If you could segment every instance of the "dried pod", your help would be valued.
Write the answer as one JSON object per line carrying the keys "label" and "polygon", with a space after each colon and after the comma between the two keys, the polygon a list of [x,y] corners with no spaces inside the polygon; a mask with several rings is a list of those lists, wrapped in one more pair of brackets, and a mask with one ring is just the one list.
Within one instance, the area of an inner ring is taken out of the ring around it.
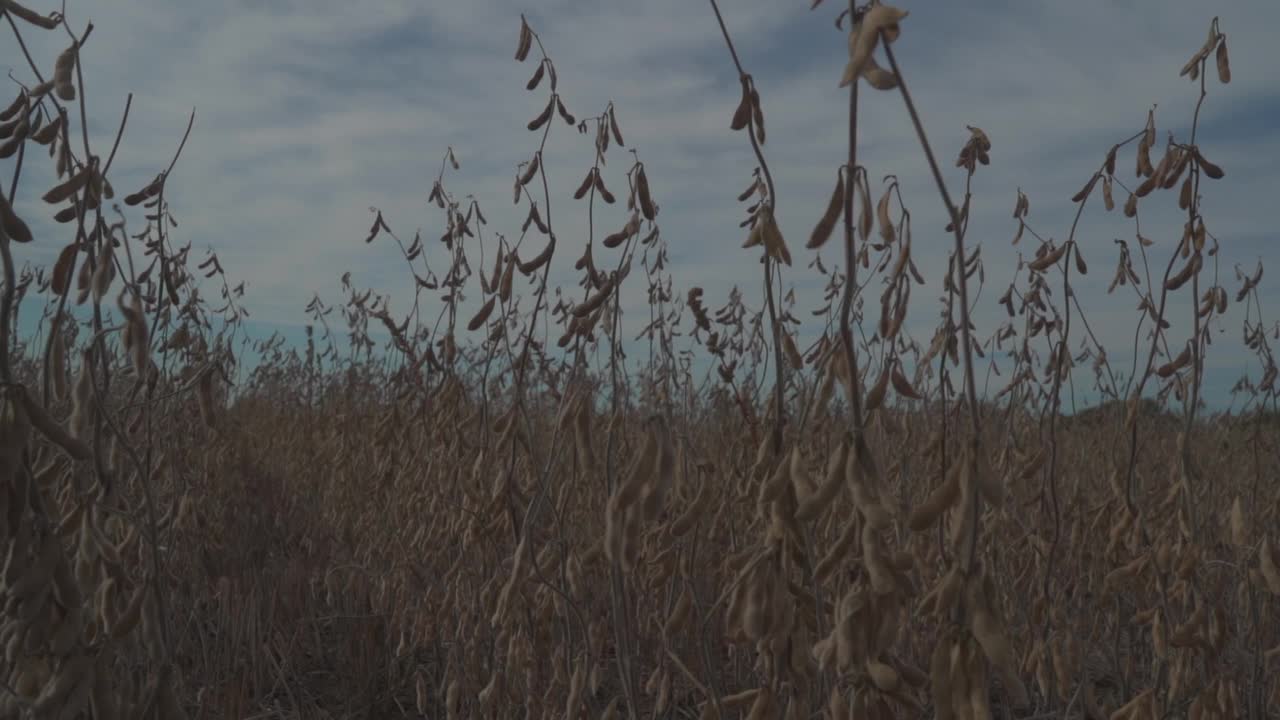
{"label": "dried pod", "polygon": [[790,267],[792,261],[790,252],[773,215],[771,210],[764,219],[761,234],[761,238],[765,246],[767,255]]}
{"label": "dried pod", "polygon": [[838,87],[843,88],[848,86],[853,83],[857,76],[857,71],[856,67],[852,61],[848,61],[844,67]]}
{"label": "dried pod", "polygon": [[1135,217],[1137,213],[1137,196],[1132,193],[1130,193],[1124,208],[1124,215],[1129,218]]}
{"label": "dried pod", "polygon": [[508,264],[498,284],[498,294],[501,300],[505,303],[511,301],[514,274],[517,264],[514,255]]}
{"label": "dried pod", "polygon": [[812,232],[811,237],[806,246],[809,249],[816,249],[822,247],[828,240],[843,211],[845,191],[843,173],[837,173],[837,183],[829,200],[827,208]]}
{"label": "dried pod", "polygon": [[615,196],[607,189],[599,172],[596,172],[593,179],[595,187],[607,204],[614,204],[616,201]]}
{"label": "dried pod", "polygon": [[1248,524],[1245,518],[1241,499],[1238,494],[1234,499],[1231,507],[1229,517],[1230,539],[1233,544],[1240,547],[1244,547],[1249,545],[1248,532]]}
{"label": "dried pod", "polygon": [[[1150,142],[1145,135],[1139,143],[1136,155],[1136,177],[1149,177],[1155,172],[1150,159]],[[1149,134],[1154,137],[1154,133],[1149,124]]]}
{"label": "dried pod", "polygon": [[1015,208],[1012,216],[1016,219],[1025,218],[1029,211],[1029,199],[1019,188]]}
{"label": "dried pod", "polygon": [[880,67],[873,57],[867,60],[862,71],[862,77],[866,80],[869,85],[875,89],[885,91],[896,89],[898,85],[898,76],[890,70]]}
{"label": "dried pod", "polygon": [[753,87],[750,94],[752,113],[752,119],[756,134],[757,144],[764,145],[765,141],[765,127],[763,114],[758,91]]}
{"label": "dried pod", "polygon": [[859,215],[858,230],[865,243],[868,239],[873,225],[873,220],[869,190],[866,180],[865,175],[861,177],[855,174],[855,188],[859,191],[860,213]]}
{"label": "dried pod", "polygon": [[[908,525],[913,532],[922,532],[934,526],[943,513],[954,505],[960,494],[959,470],[949,472],[943,482],[931,492],[925,501],[913,508],[908,519]],[[959,467],[953,464],[953,468]]]}
{"label": "dried pod", "polygon": [[637,189],[639,198],[640,208],[646,220],[653,222],[656,216],[656,209],[652,201],[647,176],[642,166],[637,175]]}
{"label": "dried pod", "polygon": [[1150,192],[1156,188],[1160,181],[1159,168],[1157,171],[1147,178],[1134,189],[1133,194],[1140,198],[1146,197]]}
{"label": "dried pod", "polygon": [[66,397],[68,391],[66,380],[67,373],[66,360],[66,348],[65,335],[62,331],[58,322],[54,322],[52,326],[52,336],[50,346],[50,368],[49,372],[54,399],[60,399]]}
{"label": "dried pod", "polygon": [[574,199],[582,199],[593,185],[596,169],[592,168],[584,178],[579,186],[573,195]]}
{"label": "dried pod", "polygon": [[597,293],[573,308],[572,313],[575,317],[583,318],[589,315],[601,306],[609,296],[613,289],[614,281],[612,277],[605,281],[604,285]]}
{"label": "dried pod", "polygon": [[78,171],[65,181],[46,192],[43,196],[44,201],[51,204],[58,204],[67,200],[87,184],[92,174],[92,162],[81,166]]}
{"label": "dried pod", "polygon": [[780,328],[779,333],[782,339],[784,353],[790,362],[793,368],[798,371],[803,369],[804,361],[795,344],[789,332]]}
{"label": "dried pod", "polygon": [[916,400],[922,399],[922,397],[914,388],[901,370],[900,364],[896,362],[892,365],[891,374],[891,381],[896,393],[903,397]]}
{"label": "dried pod", "polygon": [[33,239],[32,233],[27,225],[15,212],[3,192],[0,192],[0,233],[19,243],[30,243]]}
{"label": "dried pod", "polygon": [[105,250],[97,257],[91,281],[91,291],[95,302],[99,302],[106,294],[115,277],[115,267],[113,255],[109,250]]}
{"label": "dried pod", "polygon": [[76,97],[76,90],[73,80],[73,73],[77,59],[78,51],[78,43],[74,43],[61,53],[56,60],[53,76],[54,90],[58,98],[64,101],[73,101]]}
{"label": "dried pod", "polygon": [[931,656],[930,669],[930,681],[931,693],[937,720],[952,720],[955,716],[954,707],[958,699],[953,689],[952,657],[955,644],[952,638],[948,635],[940,639]]}
{"label": "dried pod", "polygon": [[1224,172],[1221,167],[1207,160],[1197,149],[1195,152],[1198,165],[1205,175],[1212,179],[1220,179],[1224,176]]}
{"label": "dried pod", "polygon": [[[24,111],[11,120],[0,124],[0,139],[12,139],[17,142],[22,142],[33,132],[28,117],[28,113],[24,108]],[[38,121],[40,116],[36,116]]]}
{"label": "dried pod", "polygon": [[129,292],[130,300],[127,305],[124,298],[126,290],[122,292],[118,300],[118,306],[125,320],[125,326],[123,332],[123,343],[130,356],[136,377],[143,378],[150,365],[150,341],[149,330],[139,296],[136,292]]}
{"label": "dried pod", "polygon": [[1043,272],[1057,263],[1062,257],[1069,245],[1068,243],[1065,243],[1053,249],[1046,252],[1038,258],[1027,264],[1029,268],[1037,272]]}
{"label": "dried pod", "polygon": [[555,109],[556,101],[554,94],[549,100],[543,111],[531,121],[527,124],[527,129],[531,131],[537,131],[548,121]]}
{"label": "dried pod", "polygon": [[876,688],[885,693],[890,693],[898,689],[901,679],[900,675],[894,668],[887,664],[873,659],[868,659],[866,663],[866,670]]}
{"label": "dried pod", "polygon": [[517,258],[517,263],[520,271],[523,275],[528,276],[535,272],[549,261],[554,251],[556,242],[554,236],[550,236],[547,246],[536,256],[531,260],[526,263],[520,263]]}
{"label": "dried pod", "polygon": [[1189,151],[1174,147],[1168,155],[1169,159],[1167,166],[1163,161],[1161,166],[1165,171],[1162,175],[1161,187],[1165,189],[1171,189],[1181,177],[1183,173],[1190,164],[1193,154]]}
{"label": "dried pod", "polygon": [[739,103],[732,118],[730,126],[732,130],[737,131],[747,127],[750,121],[752,111],[749,94],[745,82],[743,85],[743,92]]}
{"label": "dried pod", "polygon": [[796,519],[802,522],[818,517],[821,513],[829,507],[844,484],[844,467],[846,463],[849,448],[847,443],[842,443],[828,461],[827,472],[823,482],[815,493],[803,499],[801,504],[795,515]]}
{"label": "dried pod", "polygon": [[868,413],[875,410],[880,407],[884,399],[891,376],[891,372],[889,367],[883,368],[880,376],[876,382],[868,392],[864,405],[864,409]]}
{"label": "dried pod", "polygon": [[[9,105],[0,111],[0,122],[7,122],[17,115],[20,109],[25,112],[29,111],[29,103],[27,95],[20,92]],[[0,0],[0,6],[3,6],[7,0]]]}
{"label": "dried pod", "polygon": [[[1208,57],[1209,53],[1213,51],[1219,37],[1211,24],[1208,38],[1205,43],[1187,62],[1180,71],[1179,77],[1189,76],[1192,81],[1199,79],[1199,69],[1200,63]],[[1216,18],[1214,22],[1216,25]]]}
{"label": "dried pod", "polygon": [[[877,211],[876,209],[877,221],[880,226],[880,235],[885,245],[891,245],[895,239],[895,229],[889,214],[889,209],[892,193],[892,185],[885,191],[877,203]],[[894,274],[895,277],[901,270],[900,267]]]}
{"label": "dried pod", "polygon": [[617,122],[613,106],[610,105],[608,113],[609,128],[617,145],[625,147],[625,144]]}
{"label": "dried pod", "polygon": [[[883,35],[886,42],[892,43],[900,33],[899,22],[907,16],[907,12],[892,6],[880,4],[871,6],[863,16],[861,21],[851,33],[849,43],[849,64],[846,69],[846,75],[854,78],[862,74],[865,66]],[[843,81],[841,86],[849,84]]]}
{"label": "dried pod", "polygon": [[1169,277],[1165,284],[1165,289],[1171,291],[1176,291],[1200,269],[1202,262],[1200,253],[1196,253],[1184,266],[1176,275]]}
{"label": "dried pod", "polygon": [[532,91],[536,88],[545,74],[546,62],[539,63],[539,64],[535,72],[526,85],[526,89]]}
{"label": "dried pod", "polygon": [[535,177],[540,166],[540,153],[535,153],[532,159],[527,165],[519,180],[521,186],[527,185]]}
{"label": "dried pod", "polygon": [[614,249],[621,245],[627,239],[628,235],[625,231],[618,231],[607,236],[602,240],[602,244],[607,248]]}
{"label": "dried pod", "polygon": [[1082,201],[1087,198],[1100,176],[1099,174],[1095,173],[1087,182],[1071,199],[1074,204]]}
{"label": "dried pod", "polygon": [[496,296],[490,296],[490,297],[468,323],[468,331],[474,331],[482,327],[491,314],[496,304]]}
{"label": "dried pod", "polygon": [[568,112],[559,95],[557,93],[556,98],[556,102],[557,112],[567,125],[572,126],[576,123],[576,119],[572,114]]}
{"label": "dried pod", "polygon": [[1231,75],[1226,39],[1224,36],[1216,49],[1216,62],[1219,79],[1224,85],[1230,83]]}
{"label": "dried pod", "polygon": [[1029,701],[1028,694],[1016,671],[1017,666],[1013,652],[1003,627],[985,607],[979,607],[971,610],[970,627],[982,650],[993,667],[999,674],[1005,689],[1014,707],[1026,707]]}
{"label": "dried pod", "polygon": [[0,9],[22,20],[45,30],[55,29],[60,24],[62,17],[61,13],[55,12],[47,16],[43,16],[27,8],[15,0],[0,0]]}
{"label": "dried pod", "polygon": [[517,50],[515,54],[515,59],[521,63],[526,59],[531,48],[533,39],[532,32],[522,14]]}

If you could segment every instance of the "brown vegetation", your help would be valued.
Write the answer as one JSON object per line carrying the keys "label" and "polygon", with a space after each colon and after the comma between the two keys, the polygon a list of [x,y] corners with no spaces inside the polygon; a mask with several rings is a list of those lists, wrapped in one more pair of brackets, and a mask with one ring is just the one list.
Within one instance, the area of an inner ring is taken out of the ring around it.
{"label": "brown vegetation", "polygon": [[[1087,268],[1072,226],[1060,242],[1042,241],[1018,192],[1016,241],[1036,246],[1001,299],[1011,319],[999,328],[971,328],[969,291],[987,260],[966,243],[971,178],[992,160],[992,139],[974,126],[957,155],[966,191],[950,193],[892,43],[915,19],[887,5],[852,6],[841,16],[851,59],[836,83],[849,89],[849,146],[827,207],[805,245],[839,247],[846,271],[811,265],[828,281],[819,343],[799,347],[795,303],[780,274],[797,259],[776,221],[762,99],[715,1],[710,3],[742,85],[741,103],[725,120],[759,162],[744,191],[746,251],[760,255],[764,308],[671,285],[660,219],[661,188],[650,186],[640,152],[621,170],[624,125],[612,104],[577,118],[566,107],[549,50],[521,17],[515,60],[533,65],[527,89],[547,98],[528,126],[534,147],[513,173],[513,197],[529,209],[517,240],[487,236],[481,204],[449,192],[450,149],[429,194],[446,219],[447,274],[431,273],[421,236],[405,243],[379,211],[366,240],[395,243],[416,283],[415,309],[401,318],[344,275],[342,313],[355,347],[340,353],[318,297],[305,349],[260,342],[262,361],[235,390],[230,337],[243,320],[240,297],[214,254],[197,263],[174,241],[165,188],[178,158],[123,204],[146,211],[143,231],[128,233],[108,177],[116,149],[98,155],[84,132],[82,56],[91,32],[0,0],[11,32],[67,32],[71,40],[46,82],[39,66],[0,117],[0,154],[13,182],[0,195],[0,247],[5,275],[0,316],[0,716],[52,718],[303,717],[932,717],[1271,718],[1280,704],[1280,501],[1275,369],[1258,290],[1262,270],[1239,273],[1229,293],[1198,200],[1223,173],[1191,136],[1158,143],[1154,116],[1104,152],[1072,202],[1119,208],[1134,222],[1134,241],[1122,243],[1111,290],[1135,294],[1143,320],[1136,372],[1120,381],[1070,290]],[[901,102],[914,125],[949,217],[950,273],[927,284],[912,261],[912,218],[895,178],[872,190],[874,173],[857,163],[858,108],[868,102]],[[1209,331],[1235,306],[1264,373],[1238,387],[1252,402],[1236,416],[1203,417],[1200,399]],[[22,169],[48,149],[60,182],[42,195],[66,242],[52,269],[17,267],[25,242],[41,242],[12,208]],[[594,144],[594,159],[573,199],[553,197],[546,182],[546,138],[569,127]],[[643,371],[623,372],[619,287],[645,285],[652,310]],[[1201,93],[1230,79],[1225,36],[1217,20],[1183,71]],[[1154,244],[1139,231],[1143,205],[1176,202],[1188,218],[1177,243]],[[1109,404],[1069,417],[1062,410],[1064,379],[1087,362]],[[944,295],[934,337],[912,340],[901,328],[914,287]],[[1016,361],[998,394],[979,398],[975,365],[1000,348]],[[581,248],[556,236],[568,207],[587,211],[592,234]],[[22,338],[11,327],[21,303],[44,304],[40,333]],[[549,287],[549,267],[577,252],[578,289]],[[1190,317],[1165,316],[1169,297],[1180,292],[1196,299]],[[699,381],[692,353],[710,356],[716,372]],[[196,292],[199,274],[221,294],[213,305]],[[380,356],[370,326],[392,336]],[[434,320],[424,294],[443,296]]]}

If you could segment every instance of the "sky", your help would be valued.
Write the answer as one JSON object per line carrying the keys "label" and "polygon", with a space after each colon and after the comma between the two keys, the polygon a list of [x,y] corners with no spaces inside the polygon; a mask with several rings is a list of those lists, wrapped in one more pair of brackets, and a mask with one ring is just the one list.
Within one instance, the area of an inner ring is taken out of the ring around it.
{"label": "sky", "polygon": [[[445,181],[455,196],[475,195],[489,221],[485,234],[518,238],[527,207],[510,202],[515,169],[536,150],[539,136],[524,129],[545,103],[546,87],[524,90],[535,61],[513,61],[522,12],[555,62],[565,104],[578,118],[599,113],[612,101],[625,139],[644,161],[670,251],[675,288],[703,287],[708,308],[721,306],[736,285],[752,308],[762,304],[757,253],[741,249],[743,206],[735,200],[757,165],[745,135],[729,129],[740,86],[709,3],[684,0],[543,0],[527,4],[496,0],[278,0],[274,2],[177,3],[166,0],[114,0],[109,6],[67,0],[70,25],[96,27],[81,55],[92,142],[109,148],[128,92],[133,106],[110,180],[122,194],[140,188],[167,165],[194,108],[195,127],[168,188],[177,244],[192,243],[196,259],[213,248],[233,283],[244,281],[253,334],[299,337],[312,296],[341,305],[340,276],[350,271],[353,285],[390,296],[393,313],[407,311],[414,282],[387,238],[364,244],[375,205],[403,239],[421,228],[435,270],[444,268],[443,213],[426,199],[448,146],[462,164]],[[1280,85],[1274,73],[1280,4],[1263,0],[1219,4],[1082,0],[1075,2],[898,3],[909,13],[894,49],[954,196],[961,194],[965,174],[952,163],[974,124],[991,137],[991,162],[976,175],[967,244],[982,246],[986,280],[975,318],[980,338],[995,332],[1004,315],[997,299],[1036,244],[1028,235],[1015,248],[1013,208],[1019,187],[1031,200],[1030,224],[1044,237],[1066,238],[1076,207],[1070,199],[1101,163],[1108,147],[1140,130],[1154,105],[1159,141],[1188,139],[1199,88],[1177,72],[1203,41],[1216,9],[1231,52],[1233,80],[1225,86],[1210,78],[1197,143],[1227,175],[1202,187],[1202,209],[1211,232],[1222,241],[1219,274],[1232,300],[1239,285],[1234,271],[1279,257],[1270,210],[1280,179]],[[721,0],[726,24],[761,96],[768,133],[763,150],[777,182],[777,218],[795,259],[782,281],[796,292],[799,318],[820,305],[823,278],[805,268],[815,255],[803,246],[823,209],[846,150],[847,92],[837,87],[847,55],[847,37],[833,25],[840,4],[829,0],[811,12],[809,0]],[[951,244],[942,207],[899,94],[865,91],[858,152],[879,196],[882,176],[897,175],[913,219],[913,257],[929,284],[914,290],[907,331],[927,344],[940,310],[941,278]],[[1082,307],[1118,369],[1128,369],[1137,315],[1133,293],[1106,293],[1117,256],[1114,238],[1134,239],[1134,224],[1093,200],[1075,233],[1092,272],[1076,284]],[[592,139],[560,123],[552,131],[545,158],[559,238],[551,282],[573,291],[578,279],[572,266],[587,238],[586,207],[571,195],[593,160]],[[37,242],[15,248],[18,263],[49,264],[69,239],[39,197],[54,181],[48,162],[25,171],[15,208],[36,230]],[[1232,304],[1214,336],[1205,390],[1210,407],[1226,406],[1230,385],[1258,366],[1241,341],[1243,307]],[[1153,263],[1169,257],[1182,231],[1175,193],[1158,193],[1142,203],[1143,233],[1156,241]],[[19,23],[25,42],[46,73],[68,38]],[[0,27],[0,64],[23,83],[33,78],[6,24]],[[643,283],[636,280],[623,295],[627,321],[637,330],[648,321]],[[1173,342],[1189,336],[1190,304],[1181,297],[1170,304]],[[627,213],[621,203],[596,212],[597,237],[622,226]],[[614,150],[604,180],[618,193],[631,158]],[[1133,151],[1120,154],[1120,176],[1133,181]],[[840,264],[835,240],[821,254],[828,268]],[[40,13],[55,9],[50,0],[26,0]],[[800,339],[811,342],[821,326],[810,321]],[[1263,300],[1280,298],[1264,277]],[[130,211],[131,229],[142,227],[141,212]],[[473,287],[466,308],[478,307],[480,292]]]}

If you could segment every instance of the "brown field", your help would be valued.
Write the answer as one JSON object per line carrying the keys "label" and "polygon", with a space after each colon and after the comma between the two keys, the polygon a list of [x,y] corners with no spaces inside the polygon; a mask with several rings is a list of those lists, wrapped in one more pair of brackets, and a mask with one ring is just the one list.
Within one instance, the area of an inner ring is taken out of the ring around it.
{"label": "brown field", "polygon": [[[969,192],[946,184],[934,156],[973,177],[989,162],[990,139],[975,127],[963,148],[932,147],[891,43],[917,19],[876,4],[844,18],[851,52],[843,80],[854,128],[860,102],[901,102],[913,121],[950,217],[951,272],[925,288],[912,262],[909,212],[893,185],[875,192],[852,144],[826,209],[806,238],[784,238],[774,218],[764,106],[723,19],[719,27],[742,81],[742,102],[725,126],[759,162],[743,196],[745,251],[760,256],[761,307],[669,283],[659,202],[611,104],[598,115],[573,117],[556,101],[553,53],[521,16],[514,60],[526,63],[547,109],[528,123],[531,157],[518,168],[514,198],[531,212],[516,241],[485,238],[480,204],[449,192],[450,151],[429,196],[446,218],[447,275],[419,277],[423,240],[402,241],[379,213],[368,239],[397,245],[440,316],[390,315],[384,300],[348,286],[341,316],[358,352],[316,329],[303,348],[261,340],[253,368],[237,368],[231,340],[244,320],[233,269],[191,257],[171,236],[164,169],[142,190],[110,187],[110,148],[88,148],[77,43],[49,69],[14,63],[30,82],[1,115],[0,241],[5,275],[0,318],[0,717],[31,718],[1039,718],[1280,718],[1280,419],[1261,276],[1220,279],[1199,199],[1223,173],[1189,138],[1158,139],[1155,117],[1098,154],[1098,167],[1073,200],[1139,218],[1146,203],[1178,204],[1188,219],[1178,244],[1132,241],[1117,263],[1115,287],[1145,305],[1135,373],[1120,381],[1069,290],[1086,270],[1070,226],[1043,242],[1020,192],[1015,215],[1026,261],[1006,295],[1008,325],[970,328],[970,291],[984,258],[966,243]],[[1210,414],[1201,405],[1210,331],[1230,309],[1262,371],[1236,389],[1248,400],[1233,414]],[[816,343],[804,348],[779,272],[804,247],[836,250]],[[546,189],[546,136],[576,129],[596,145],[597,163],[572,202]],[[1231,77],[1223,25],[1215,18],[1204,48],[1188,47],[1188,91],[1208,98]],[[623,228],[595,226],[582,256],[544,218],[625,202],[631,218]],[[638,339],[620,329],[619,288],[648,287],[653,320]],[[15,188],[42,196],[62,238],[34,237],[12,202]],[[901,327],[913,290],[916,304],[943,298],[934,335],[910,339]],[[0,0],[15,33],[86,31]],[[1064,387],[1073,370],[1100,386],[1106,403],[1068,415]],[[992,339],[1015,358],[985,398],[978,387]],[[54,163],[56,187],[23,188],[22,163]],[[64,248],[49,269],[22,264],[31,241]],[[581,270],[579,288],[549,287],[551,262]],[[125,234],[110,206],[122,202],[147,232]],[[20,306],[41,313],[36,332],[16,331]],[[625,184],[609,188],[599,170],[607,154],[614,179],[629,161]],[[1175,295],[1191,297],[1194,313],[1165,318]]]}

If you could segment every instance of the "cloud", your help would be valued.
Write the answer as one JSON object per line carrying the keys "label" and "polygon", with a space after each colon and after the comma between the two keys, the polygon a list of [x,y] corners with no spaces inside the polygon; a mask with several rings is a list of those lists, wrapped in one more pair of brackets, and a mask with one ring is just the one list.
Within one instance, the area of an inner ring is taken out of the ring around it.
{"label": "cloud", "polygon": [[[445,177],[452,193],[477,197],[489,220],[486,244],[499,232],[514,241],[527,208],[510,202],[516,164],[529,159],[539,139],[523,127],[545,104],[545,88],[523,90],[534,63],[513,62],[520,9],[499,0],[353,3],[334,0],[215,4],[122,0],[105,9],[72,0],[67,6],[72,25],[96,24],[83,56],[93,145],[102,153],[114,136],[126,94],[135,96],[112,180],[124,193],[143,185],[168,163],[193,107],[195,129],[174,175],[170,199],[180,223],[174,240],[216,250],[232,279],[245,281],[254,318],[268,325],[300,325],[312,294],[341,303],[338,277],[350,270],[354,284],[391,295],[394,310],[412,303],[413,281],[392,244],[362,244],[375,205],[402,238],[421,230],[435,268],[444,264],[442,213],[425,201],[448,146],[464,165]],[[1012,280],[1017,255],[1035,249],[1029,236],[1013,249],[1013,203],[1018,187],[1031,197],[1034,229],[1061,242],[1069,232],[1076,207],[1069,200],[1114,144],[1139,130],[1153,104],[1160,135],[1187,141],[1199,89],[1176,72],[1203,39],[1209,19],[1200,5],[1181,0],[1160,6],[1096,0],[1065,4],[992,2],[940,8],[912,2],[895,50],[954,198],[961,195],[964,177],[951,162],[974,124],[993,139],[992,162],[975,177],[968,243],[982,246],[987,278],[976,316],[980,337],[994,332],[1003,312],[994,300]],[[762,304],[757,258],[741,248],[743,208],[733,197],[750,182],[755,162],[745,136],[727,128],[740,88],[709,3],[548,0],[525,11],[556,66],[565,103],[580,118],[600,113],[612,101],[627,142],[647,167],[671,250],[674,287],[702,286],[713,308],[737,285],[753,308]],[[802,249],[847,151],[846,94],[837,87],[846,41],[832,24],[839,4],[738,0],[721,4],[739,57],[761,92],[769,136],[764,148],[779,194],[778,216],[797,262],[783,280],[796,289],[800,318],[819,303],[823,279],[804,269],[813,254]],[[1228,87],[1210,80],[1196,141],[1228,174],[1202,188],[1209,228],[1222,242],[1221,279],[1234,296],[1233,266],[1274,258],[1266,203],[1280,176],[1273,161],[1280,139],[1273,122],[1280,98],[1269,71],[1280,5],[1255,0],[1233,4],[1223,17],[1236,75]],[[915,293],[908,328],[927,340],[937,319],[940,279],[952,243],[933,181],[898,95],[865,91],[862,96],[858,156],[874,181],[896,174],[913,217],[915,259],[931,285]],[[1116,260],[1115,238],[1133,239],[1133,223],[1090,202],[1075,232],[1092,270],[1076,289],[1092,328],[1122,367],[1132,359],[1136,298],[1104,293]],[[561,241],[552,278],[568,291],[577,287],[572,265],[587,239],[586,207],[570,196],[592,161],[591,139],[559,123],[545,148],[554,223]],[[20,261],[49,262],[68,239],[38,198],[53,176],[40,162],[25,175],[17,206],[39,231],[40,242],[20,249]],[[1209,386],[1216,406],[1248,358],[1238,340],[1241,315],[1234,307],[1213,347]],[[1166,258],[1180,235],[1182,216],[1167,192],[1143,203],[1143,233],[1157,240],[1153,259]],[[46,72],[66,42],[65,35],[22,28],[33,55]],[[649,320],[641,281],[627,289],[628,322],[639,327]],[[596,238],[625,223],[625,211],[616,206],[596,209]],[[624,187],[628,155],[613,150],[604,179],[617,192]],[[1191,307],[1179,299],[1171,343],[1186,340]],[[31,76],[13,42],[0,56],[21,80]],[[1132,182],[1132,151],[1121,153],[1121,177]],[[821,253],[828,267],[840,264],[834,245]]]}

